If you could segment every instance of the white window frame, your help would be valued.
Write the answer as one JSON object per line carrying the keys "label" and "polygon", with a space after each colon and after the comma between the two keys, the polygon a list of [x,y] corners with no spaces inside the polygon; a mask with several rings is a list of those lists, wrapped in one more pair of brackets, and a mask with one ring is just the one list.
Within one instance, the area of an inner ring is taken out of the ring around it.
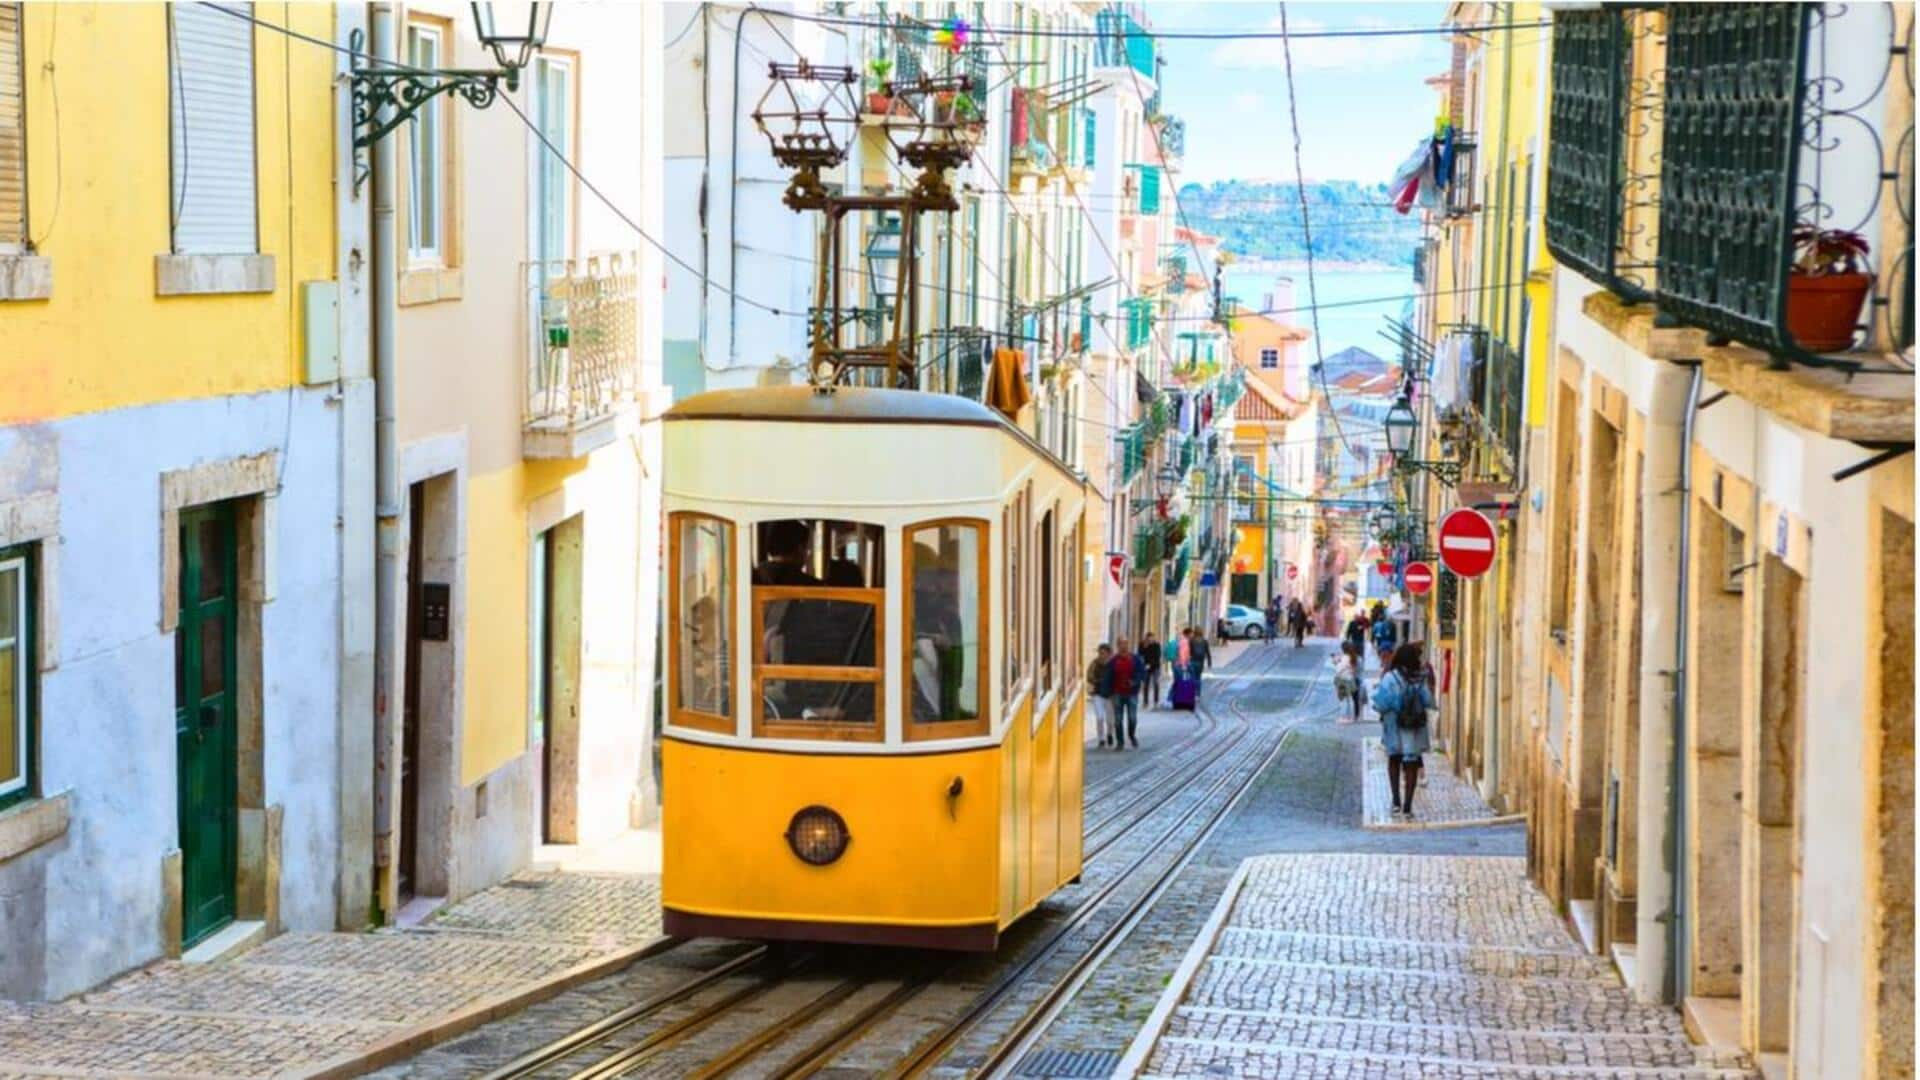
{"label": "white window frame", "polygon": [[[575,226],[574,194],[576,185],[570,172],[562,164],[561,227],[562,239],[559,256],[549,256],[540,242],[545,237],[544,222],[546,205],[545,162],[548,151],[540,136],[530,132],[532,170],[529,205],[529,226],[533,261],[543,263],[550,258],[568,258],[572,255]],[[576,162],[580,154],[574,140],[577,128],[578,64],[571,56],[541,53],[533,62],[531,91],[535,128],[543,133],[546,114],[549,72],[560,69],[565,75],[563,139],[559,140],[561,157]]]}
{"label": "white window frame", "polygon": [[[429,102],[408,121],[408,259],[411,264],[446,264],[447,196],[448,192],[446,127],[449,120],[444,97]],[[438,26],[423,22],[408,22],[406,29],[407,62],[416,67],[435,69],[446,66],[446,33]],[[432,162],[432,214],[421,213],[421,162]],[[421,59],[415,46],[428,43],[433,51],[430,59]],[[423,242],[423,232],[431,227],[431,243]]]}

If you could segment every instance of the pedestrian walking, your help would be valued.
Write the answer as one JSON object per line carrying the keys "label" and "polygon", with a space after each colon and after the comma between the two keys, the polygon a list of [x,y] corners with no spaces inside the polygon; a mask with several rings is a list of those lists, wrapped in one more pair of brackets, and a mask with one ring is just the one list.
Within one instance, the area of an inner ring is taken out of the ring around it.
{"label": "pedestrian walking", "polygon": [[1362,718],[1364,695],[1364,682],[1363,675],[1364,653],[1362,647],[1350,641],[1342,641],[1339,654],[1333,658],[1336,690],[1341,701],[1349,704],[1351,708],[1351,722],[1359,722]]}
{"label": "pedestrian walking", "polygon": [[1408,642],[1394,651],[1391,669],[1374,690],[1371,702],[1381,719],[1383,749],[1387,755],[1388,777],[1393,800],[1393,813],[1412,818],[1415,795],[1422,767],[1421,754],[1431,748],[1428,716],[1435,703],[1424,675],[1425,663],[1420,643]]}
{"label": "pedestrian walking", "polygon": [[1370,623],[1369,632],[1374,649],[1381,657],[1381,669],[1383,674],[1390,669],[1395,651],[1399,644],[1397,629],[1394,623],[1388,616],[1384,605],[1376,603]]}
{"label": "pedestrian walking", "polygon": [[1279,597],[1275,595],[1270,600],[1265,611],[1265,622],[1266,640],[1270,642],[1277,641],[1279,628],[1283,612]]}
{"label": "pedestrian walking", "polygon": [[1204,672],[1212,667],[1211,648],[1203,633],[1197,628],[1189,628],[1190,638],[1192,642],[1190,676],[1193,681],[1196,703],[1199,696]]}
{"label": "pedestrian walking", "polygon": [[1304,644],[1304,638],[1309,625],[1309,615],[1304,604],[1296,597],[1291,603],[1289,610],[1289,630],[1293,637],[1296,648],[1301,648]]}
{"label": "pedestrian walking", "polygon": [[1163,651],[1161,643],[1150,630],[1145,634],[1140,646],[1139,654],[1143,667],[1142,699],[1148,710],[1158,707],[1160,700],[1161,671],[1163,664]]}
{"label": "pedestrian walking", "polygon": [[1142,672],[1140,657],[1134,652],[1128,639],[1119,640],[1116,652],[1109,665],[1111,694],[1114,707],[1115,749],[1120,749],[1129,743],[1136,749],[1139,745],[1137,739],[1138,694]]}
{"label": "pedestrian walking", "polygon": [[1110,645],[1103,642],[1098,647],[1086,670],[1086,676],[1089,707],[1093,712],[1096,721],[1100,747],[1105,748],[1113,744],[1114,732],[1113,704],[1111,697],[1111,663],[1113,651]]}
{"label": "pedestrian walking", "polygon": [[1352,646],[1358,655],[1364,658],[1369,629],[1369,621],[1364,611],[1356,610],[1344,629],[1344,641]]}

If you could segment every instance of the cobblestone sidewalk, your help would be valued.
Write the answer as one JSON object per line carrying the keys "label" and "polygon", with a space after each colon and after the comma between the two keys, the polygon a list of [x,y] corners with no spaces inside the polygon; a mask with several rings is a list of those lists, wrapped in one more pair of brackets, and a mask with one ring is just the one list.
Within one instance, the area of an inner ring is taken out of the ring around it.
{"label": "cobblestone sidewalk", "polygon": [[530,871],[447,909],[417,929],[358,933],[286,933],[231,961],[202,965],[161,962],[77,998],[53,1004],[0,1004],[0,1077],[261,1077],[343,1069],[377,1047],[426,1043],[434,1029],[487,1015],[617,966],[659,935],[658,880],[652,875]]}
{"label": "cobblestone sidewalk", "polygon": [[1581,950],[1524,875],[1524,859],[1502,856],[1316,854],[1254,857],[1245,861],[1122,1065],[1120,1075],[1364,1078],[1539,1078],[1567,1076],[1747,1080],[1753,1076],[1744,1058],[1691,1045],[1674,1010],[1635,1002],[1602,959]]}
{"label": "cobblestone sidewalk", "polygon": [[1489,825],[1522,820],[1518,815],[1498,816],[1482,799],[1476,790],[1458,777],[1447,753],[1435,751],[1424,753],[1419,787],[1414,800],[1415,815],[1412,819],[1392,815],[1392,794],[1388,782],[1387,763],[1380,738],[1369,737],[1364,741],[1361,757],[1363,797],[1363,824],[1367,829],[1408,830]]}

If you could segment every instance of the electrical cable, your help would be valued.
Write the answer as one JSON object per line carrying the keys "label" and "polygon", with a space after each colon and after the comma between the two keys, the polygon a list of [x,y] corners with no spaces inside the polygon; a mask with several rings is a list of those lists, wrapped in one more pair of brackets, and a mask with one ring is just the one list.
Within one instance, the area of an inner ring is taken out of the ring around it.
{"label": "electrical cable", "polygon": [[[1207,41],[1369,38],[1405,36],[1447,36],[1485,32],[1552,28],[1550,19],[1529,23],[1513,23],[1338,29],[1291,32],[1284,27],[1277,30],[1213,29],[1162,32],[1115,30],[1032,29],[1016,30],[1010,36],[1047,39],[1108,39],[1151,38]],[[889,28],[889,22],[853,17],[791,13],[792,18],[821,25]],[[936,24],[915,19],[920,25],[930,27]]]}
{"label": "electrical cable", "polygon": [[[645,230],[579,170],[572,160],[562,153],[508,94],[498,94],[497,99],[507,104],[521,122],[562,165],[617,218],[664,257],[703,283],[748,305],[782,317],[804,318],[806,313],[787,310],[738,293],[711,279],[669,249]],[[435,75],[439,73],[392,61],[385,60],[337,44],[208,0],[197,0],[201,5],[253,24],[393,71],[423,75]]]}
{"label": "electrical cable", "polygon": [[[1312,310],[1313,342],[1316,361],[1314,369],[1321,384],[1323,395],[1331,402],[1331,391],[1326,374],[1319,324],[1310,216],[1306,199],[1301,132],[1297,109],[1297,94],[1289,39],[1283,35],[1281,40],[1288,95],[1288,105],[1293,141],[1293,152],[1304,242],[1309,305]],[[1329,409],[1329,418],[1350,458],[1360,456],[1346,437],[1337,410]],[[1287,29],[1287,9],[1285,0],[1279,0],[1279,15],[1283,32]]]}

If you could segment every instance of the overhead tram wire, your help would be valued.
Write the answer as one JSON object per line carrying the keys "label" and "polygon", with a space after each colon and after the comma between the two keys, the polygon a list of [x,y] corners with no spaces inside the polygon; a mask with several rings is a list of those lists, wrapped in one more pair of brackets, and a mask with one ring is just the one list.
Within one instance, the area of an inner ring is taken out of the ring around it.
{"label": "overhead tram wire", "polygon": [[[1550,19],[1526,23],[1505,22],[1489,24],[1335,29],[1292,32],[1283,26],[1277,30],[1219,29],[1173,31],[1103,33],[1097,30],[1058,29],[1048,30],[1014,30],[1010,36],[1049,39],[1096,39],[1115,36],[1207,41],[1368,38],[1410,36],[1449,36],[1460,34],[1552,28]],[[796,13],[790,15],[796,20],[831,26],[858,26],[884,28],[892,25],[879,19]]]}
{"label": "overhead tram wire", "polygon": [[[704,284],[747,305],[781,317],[804,318],[805,312],[793,311],[752,298],[712,279],[684,260],[651,235],[579,170],[575,163],[558,149],[508,94],[501,93],[496,98],[506,103],[522,123],[561,164],[617,218],[660,254]],[[195,0],[201,5],[256,26],[392,71],[431,76],[439,73],[355,50],[208,0]]]}

